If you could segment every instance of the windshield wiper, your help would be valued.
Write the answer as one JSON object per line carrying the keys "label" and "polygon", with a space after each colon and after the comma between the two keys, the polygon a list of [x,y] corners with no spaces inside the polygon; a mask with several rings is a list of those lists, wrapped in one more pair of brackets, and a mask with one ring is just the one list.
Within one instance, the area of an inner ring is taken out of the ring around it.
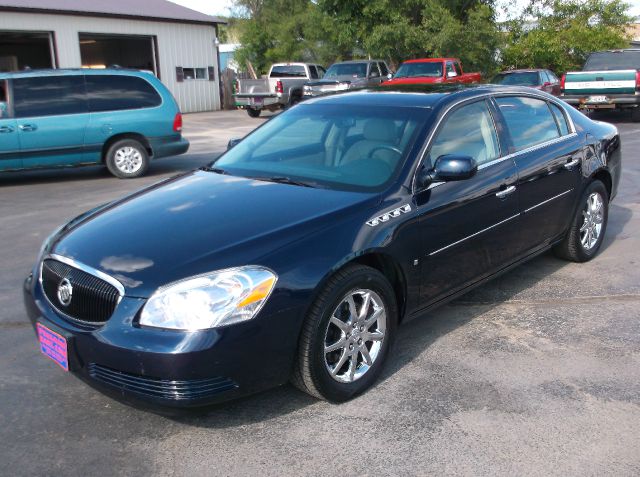
{"label": "windshield wiper", "polygon": [[251,179],[260,181],[271,182],[286,184],[305,187],[316,188],[317,184],[311,182],[307,182],[293,179],[289,177],[283,176],[268,176],[264,177],[250,177]]}
{"label": "windshield wiper", "polygon": [[209,165],[201,167],[201,170],[209,172],[212,172],[223,175],[227,175],[230,173],[225,170],[221,168],[215,167],[212,165]]}

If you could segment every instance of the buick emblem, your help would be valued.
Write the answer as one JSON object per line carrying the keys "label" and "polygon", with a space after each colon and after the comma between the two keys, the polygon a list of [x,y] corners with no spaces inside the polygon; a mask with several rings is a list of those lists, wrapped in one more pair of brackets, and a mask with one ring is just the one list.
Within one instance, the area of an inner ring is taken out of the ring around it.
{"label": "buick emblem", "polygon": [[62,305],[66,307],[71,303],[73,290],[72,284],[70,282],[67,278],[63,278],[59,284],[57,291],[57,296],[59,301]]}

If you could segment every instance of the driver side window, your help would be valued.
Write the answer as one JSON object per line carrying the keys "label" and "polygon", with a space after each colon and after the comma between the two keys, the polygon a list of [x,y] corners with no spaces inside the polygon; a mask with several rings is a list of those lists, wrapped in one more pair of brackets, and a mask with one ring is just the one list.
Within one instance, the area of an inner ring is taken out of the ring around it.
{"label": "driver side window", "polygon": [[438,157],[448,154],[452,154],[469,156],[476,160],[479,166],[498,158],[500,154],[498,138],[492,117],[486,102],[483,100],[458,108],[445,119],[444,123],[436,134],[429,153],[429,164],[433,167]]}

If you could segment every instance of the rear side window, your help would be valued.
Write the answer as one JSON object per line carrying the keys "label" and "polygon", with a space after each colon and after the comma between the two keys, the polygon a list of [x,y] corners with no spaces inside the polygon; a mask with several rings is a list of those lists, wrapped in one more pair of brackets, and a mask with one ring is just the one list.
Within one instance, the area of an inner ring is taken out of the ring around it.
{"label": "rear side window", "polygon": [[46,77],[22,78],[13,80],[14,107],[16,117],[21,118],[86,113],[88,110],[83,76],[48,76]]}
{"label": "rear side window", "polygon": [[162,102],[162,98],[151,84],[141,78],[131,76],[115,75],[89,75],[85,77],[89,102],[89,110],[93,112],[139,109],[159,106]]}
{"label": "rear side window", "polygon": [[569,130],[565,115],[561,110],[560,107],[552,103],[549,103],[549,106],[555,118],[562,136],[569,134]]}
{"label": "rear side window", "polygon": [[438,132],[430,150],[429,159],[432,167],[439,156],[449,154],[456,154],[469,156],[475,159],[479,165],[489,162],[499,157],[500,153],[498,140],[492,117],[485,101],[480,101],[459,108],[447,117],[442,127]]}
{"label": "rear side window", "polygon": [[559,137],[558,127],[546,101],[528,97],[504,97],[495,99],[504,118],[513,142],[514,152],[516,152],[552,139]]}
{"label": "rear side window", "polygon": [[299,77],[306,78],[307,76],[304,65],[277,65],[272,67],[270,75],[271,78],[290,77]]}

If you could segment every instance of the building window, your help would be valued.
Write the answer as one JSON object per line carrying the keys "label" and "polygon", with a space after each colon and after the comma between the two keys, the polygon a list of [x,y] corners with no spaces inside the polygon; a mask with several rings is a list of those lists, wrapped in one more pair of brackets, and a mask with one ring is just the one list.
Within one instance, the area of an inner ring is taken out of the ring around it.
{"label": "building window", "polygon": [[208,75],[207,68],[202,68],[187,67],[183,68],[184,80],[209,80]]}

